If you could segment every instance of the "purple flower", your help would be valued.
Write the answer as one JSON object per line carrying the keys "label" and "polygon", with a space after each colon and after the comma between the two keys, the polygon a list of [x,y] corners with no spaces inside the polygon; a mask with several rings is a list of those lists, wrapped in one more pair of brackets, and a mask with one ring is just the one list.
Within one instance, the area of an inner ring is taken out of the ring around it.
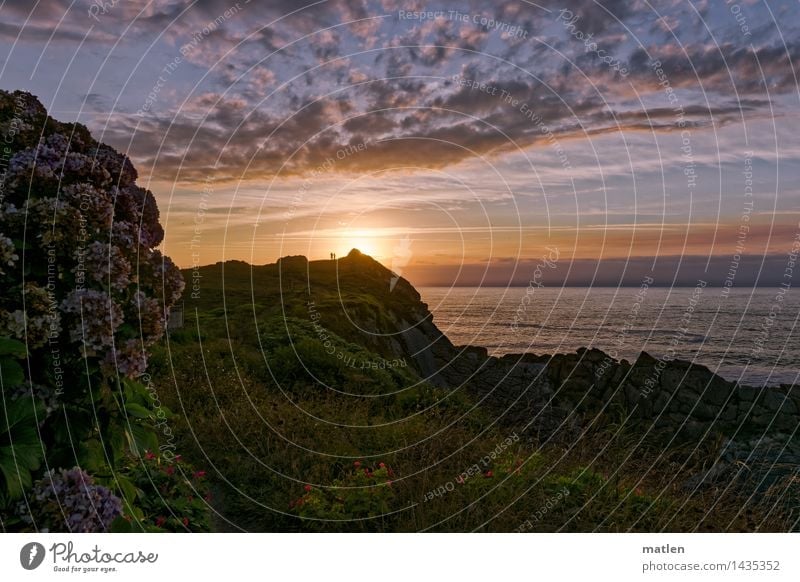
{"label": "purple flower", "polygon": [[118,304],[111,299],[107,293],[90,289],[72,291],[62,303],[61,307],[64,312],[71,315],[72,326],[70,330],[70,338],[72,342],[80,343],[85,355],[103,355],[111,348],[114,334],[123,321],[122,311]]}
{"label": "purple flower", "polygon": [[[63,364],[69,366],[78,355],[73,348],[79,346],[81,356],[92,358],[105,375],[139,376],[145,369],[148,349],[164,335],[168,310],[179,299],[185,284],[178,268],[155,248],[164,238],[154,193],[136,185],[137,173],[127,156],[93,140],[85,128],[61,123],[47,117],[45,108],[31,94],[0,92],[0,109],[12,107],[19,117],[19,130],[13,143],[4,182],[4,199],[0,206],[0,274],[5,293],[0,294],[0,333],[25,341],[30,349],[62,347]],[[19,267],[24,252],[25,264],[38,267],[23,282]],[[26,240],[25,250],[15,248],[14,240]]]}
{"label": "purple flower", "polygon": [[[94,484],[93,478],[77,467],[69,470],[63,469],[59,471],[51,470],[35,483],[29,501],[32,515],[36,517],[36,525],[39,530],[47,526],[49,531],[79,533],[92,533],[108,531],[113,521],[122,514],[122,502],[106,487]],[[29,515],[26,520],[30,523],[34,521]]]}

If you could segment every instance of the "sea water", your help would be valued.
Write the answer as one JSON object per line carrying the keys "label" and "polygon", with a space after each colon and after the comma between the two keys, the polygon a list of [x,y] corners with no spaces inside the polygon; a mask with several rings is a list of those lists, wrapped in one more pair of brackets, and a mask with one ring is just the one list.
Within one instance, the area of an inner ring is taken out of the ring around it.
{"label": "sea water", "polygon": [[508,288],[428,287],[419,290],[434,316],[434,323],[457,345],[467,344],[486,347],[492,355],[528,352],[539,354],[570,353],[581,347],[595,347],[632,362],[642,350],[657,358],[680,358],[704,365],[726,379],[754,386],[800,383],[800,288],[783,292],[774,288],[732,289],[728,294],[719,288],[656,288],[652,287],[586,288],[512,287]]}

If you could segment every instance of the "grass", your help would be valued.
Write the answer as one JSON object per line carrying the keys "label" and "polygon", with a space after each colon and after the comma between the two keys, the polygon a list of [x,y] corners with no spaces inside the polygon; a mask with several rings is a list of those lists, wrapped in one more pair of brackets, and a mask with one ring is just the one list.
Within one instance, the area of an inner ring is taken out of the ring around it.
{"label": "grass", "polygon": [[[640,442],[638,432],[610,423],[571,443],[545,443],[498,423],[463,390],[445,389],[421,381],[412,367],[359,368],[347,362],[380,362],[392,356],[386,344],[353,330],[351,319],[388,330],[399,314],[417,305],[418,297],[410,286],[391,296],[373,283],[385,275],[370,265],[338,281],[331,262],[311,263],[310,280],[304,264],[285,269],[281,291],[276,266],[253,268],[240,263],[226,264],[224,302],[221,265],[204,268],[200,298],[186,300],[186,327],[173,332],[152,356],[149,369],[162,401],[178,414],[173,421],[181,454],[209,475],[217,517],[213,527],[220,531],[668,531],[786,531],[791,510],[766,495],[758,504],[746,498],[740,489],[703,488],[690,492],[684,484],[707,464],[721,444],[710,440],[693,449],[664,450],[658,443]],[[315,328],[306,302],[312,296],[320,317]]]}

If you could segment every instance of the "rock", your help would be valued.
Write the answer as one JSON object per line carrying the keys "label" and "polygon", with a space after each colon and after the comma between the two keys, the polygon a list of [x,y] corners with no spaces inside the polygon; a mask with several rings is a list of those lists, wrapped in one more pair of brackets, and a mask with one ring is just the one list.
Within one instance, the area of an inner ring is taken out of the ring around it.
{"label": "rock", "polygon": [[707,423],[695,420],[688,420],[681,431],[683,437],[692,440],[698,440],[703,437],[709,428],[709,424]]}
{"label": "rock", "polygon": [[[603,428],[604,419],[595,417],[602,410],[635,412],[639,427],[644,430],[655,425],[661,434],[683,443],[696,441],[706,434],[736,438],[740,441],[755,435],[762,436],[769,425],[769,435],[782,431],[790,435],[800,423],[800,390],[793,386],[770,388],[739,386],[716,375],[706,367],[680,360],[660,360],[643,351],[633,364],[625,360],[618,361],[598,349],[582,348],[571,354],[512,354],[498,358],[490,356],[486,347],[453,345],[434,324],[432,315],[412,285],[402,278],[390,292],[391,272],[368,256],[354,251],[336,263],[335,274],[331,261],[307,261],[302,257],[286,257],[279,261],[281,268],[306,273],[314,287],[329,285],[333,274],[341,290],[374,297],[376,302],[356,303],[347,307],[348,315],[355,315],[359,325],[372,331],[368,340],[349,336],[352,341],[371,342],[370,347],[383,354],[407,359],[424,379],[444,387],[465,387],[483,398],[483,404],[497,411],[503,422],[531,425],[532,434],[549,435],[564,423],[577,430],[591,418],[594,427]],[[749,447],[733,442],[731,450],[739,446],[743,451]],[[789,439],[800,449],[797,435]],[[347,331],[331,329],[346,338]],[[326,321],[337,321],[336,316],[326,317]]]}
{"label": "rock", "polygon": [[716,406],[722,406],[730,399],[735,390],[736,385],[716,376],[713,376],[703,397]]}
{"label": "rock", "polygon": [[731,422],[736,420],[738,415],[738,409],[736,405],[730,404],[725,407],[721,415],[720,416],[720,420],[727,422]]}
{"label": "rock", "polygon": [[779,410],[789,414],[793,414],[797,412],[797,408],[793,401],[787,397],[787,395],[777,391],[778,390],[768,390],[765,394],[762,403],[763,406],[768,409],[777,411]]}
{"label": "rock", "polygon": [[739,399],[746,402],[755,402],[761,394],[762,389],[745,386],[742,386],[737,388],[737,394]]}

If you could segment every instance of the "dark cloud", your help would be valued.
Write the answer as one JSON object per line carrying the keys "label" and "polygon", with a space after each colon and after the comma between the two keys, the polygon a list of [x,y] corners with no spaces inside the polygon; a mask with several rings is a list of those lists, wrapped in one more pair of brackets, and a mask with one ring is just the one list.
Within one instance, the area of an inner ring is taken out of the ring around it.
{"label": "dark cloud", "polygon": [[[62,42],[73,43],[81,42],[87,38],[87,31],[74,28],[61,27],[56,29],[49,26],[43,26],[31,24],[24,25],[18,24],[0,23],[0,41],[12,43],[31,43],[42,44],[50,42],[54,42],[58,43]],[[110,36],[102,35],[106,40],[110,40]]]}
{"label": "dark cloud", "polygon": [[680,48],[673,46],[650,47],[647,51],[641,48],[636,50],[630,58],[630,69],[639,81],[652,86],[659,82],[653,71],[652,61],[659,61],[669,83],[674,88],[693,88],[722,93],[759,94],[766,95],[766,91],[781,93],[796,90],[800,64],[800,43],[796,39],[785,47],[781,44],[765,45],[760,47],[738,46],[729,43],[720,46],[712,45],[696,45]]}
{"label": "dark cloud", "polygon": [[[257,107],[241,97],[211,93],[194,97],[176,119],[147,119],[139,125],[133,145],[135,155],[143,157],[163,177],[190,181],[201,179],[211,170],[228,179],[301,175],[330,159],[336,159],[339,150],[351,143],[368,143],[367,151],[336,162],[334,171],[357,172],[396,167],[442,168],[479,156],[493,155],[562,140],[580,139],[621,131],[671,131],[678,127],[674,109],[664,106],[611,108],[601,94],[584,91],[575,72],[566,78],[560,73],[544,79],[512,78],[509,72],[471,67],[465,70],[485,84],[484,90],[466,86],[445,78],[434,84],[429,79],[411,78],[367,80],[336,96],[312,99],[293,92],[289,107],[280,114],[269,107]],[[699,128],[724,125],[761,112],[766,102],[757,98],[738,103],[726,99],[714,105],[687,104],[683,111],[683,127]],[[161,140],[170,145],[156,157]],[[131,128],[121,128],[119,135],[124,137]]]}
{"label": "dark cloud", "polygon": [[567,19],[577,17],[576,26],[588,34],[600,34],[612,28],[618,28],[622,22],[635,12],[637,3],[630,0],[572,0],[564,2],[560,0],[546,2],[546,6],[557,12],[564,11],[562,18]]}

